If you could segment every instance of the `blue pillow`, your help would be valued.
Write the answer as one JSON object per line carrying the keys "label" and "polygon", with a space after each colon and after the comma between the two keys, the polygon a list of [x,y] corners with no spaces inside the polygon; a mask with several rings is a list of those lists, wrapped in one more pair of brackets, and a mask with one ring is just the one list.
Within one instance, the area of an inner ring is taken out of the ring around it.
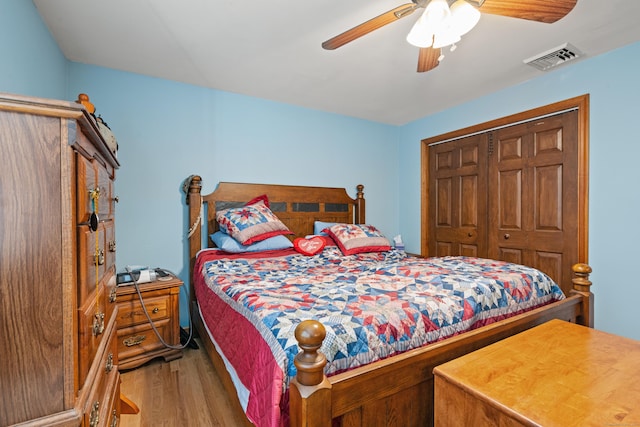
{"label": "blue pillow", "polygon": [[326,237],[327,233],[322,230],[332,227],[338,223],[333,222],[329,222],[315,221],[314,224],[314,235],[325,235]]}
{"label": "blue pillow", "polygon": [[246,246],[242,245],[232,237],[222,231],[218,231],[210,235],[211,240],[213,241],[218,248],[230,253],[253,252],[271,250],[284,249],[293,247],[292,243],[289,239],[282,235],[278,235]]}

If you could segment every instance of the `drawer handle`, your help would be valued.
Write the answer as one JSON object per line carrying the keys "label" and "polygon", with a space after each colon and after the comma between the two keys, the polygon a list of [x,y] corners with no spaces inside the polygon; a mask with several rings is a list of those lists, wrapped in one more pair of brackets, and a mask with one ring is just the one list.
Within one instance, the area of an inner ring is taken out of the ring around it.
{"label": "drawer handle", "polygon": [[146,339],[146,335],[139,335],[131,337],[130,337],[124,340],[123,342],[125,346],[130,347],[135,346],[140,344]]}
{"label": "drawer handle", "polygon": [[115,303],[117,299],[117,290],[114,286],[110,292],[109,298],[109,302],[111,303]]}
{"label": "drawer handle", "polygon": [[92,328],[93,334],[94,336],[98,336],[104,332],[104,317],[105,317],[104,313],[96,313],[94,316],[93,324]]}
{"label": "drawer handle", "polygon": [[93,404],[92,409],[90,414],[89,425],[91,427],[97,427],[99,423],[100,419],[99,418],[99,401],[97,401]]}
{"label": "drawer handle", "polygon": [[94,255],[94,264],[101,265],[102,265],[106,262],[105,261],[104,249],[97,249]]}
{"label": "drawer handle", "polygon": [[108,245],[110,253],[111,252],[116,252],[116,241],[114,240],[112,241],[110,241]]}
{"label": "drawer handle", "polygon": [[113,353],[109,353],[107,357],[105,369],[106,373],[108,373],[112,371],[114,366],[113,355]]}
{"label": "drawer handle", "polygon": [[116,410],[114,409],[112,413],[112,419],[110,427],[116,427],[118,424],[118,419]]}
{"label": "drawer handle", "polygon": [[155,314],[159,312],[159,308],[158,307],[154,307],[156,308],[153,308],[152,313]]}

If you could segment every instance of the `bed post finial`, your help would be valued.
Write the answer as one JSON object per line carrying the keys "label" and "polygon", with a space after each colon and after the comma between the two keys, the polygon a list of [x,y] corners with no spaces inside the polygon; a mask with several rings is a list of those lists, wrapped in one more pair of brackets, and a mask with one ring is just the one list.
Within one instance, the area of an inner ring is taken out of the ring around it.
{"label": "bed post finial", "polygon": [[296,377],[291,381],[290,394],[290,427],[331,427],[331,385],[323,371],[326,364],[326,357],[319,350],[326,335],[326,331],[323,325],[315,320],[304,320],[295,328],[295,336],[302,351],[296,355],[294,361],[297,371]]}
{"label": "bed post finial", "polygon": [[326,335],[326,331],[324,327],[320,322],[313,320],[304,320],[295,328],[295,336],[302,351],[296,355],[294,362],[297,369],[297,379],[300,384],[305,385],[315,385],[321,383],[324,375],[323,370],[326,363],[326,357],[319,350]]}
{"label": "bed post finial", "polygon": [[363,224],[366,222],[365,217],[365,203],[364,194],[363,189],[364,191],[364,185],[358,184],[356,188],[357,190],[356,201],[355,224]]}
{"label": "bed post finial", "polygon": [[573,285],[573,292],[581,294],[584,299],[583,305],[588,306],[583,311],[583,315],[581,319],[579,319],[582,324],[586,326],[593,327],[594,325],[594,296],[590,289],[592,284],[589,278],[590,273],[592,272],[592,268],[588,265],[583,263],[578,263],[572,266],[572,269],[574,273],[574,278],[572,279]]}
{"label": "bed post finial", "polygon": [[189,204],[191,194],[200,195],[202,187],[202,178],[197,175],[191,175],[184,181],[183,185],[183,189],[186,194],[186,203]]}

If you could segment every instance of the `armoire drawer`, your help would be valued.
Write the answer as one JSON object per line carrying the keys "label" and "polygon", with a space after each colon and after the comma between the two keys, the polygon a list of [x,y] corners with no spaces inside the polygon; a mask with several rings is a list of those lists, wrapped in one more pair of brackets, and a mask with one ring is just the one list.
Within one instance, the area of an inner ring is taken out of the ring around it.
{"label": "armoire drawer", "polygon": [[83,414],[83,427],[118,427],[120,418],[120,374],[116,368],[113,373],[107,377],[103,389],[99,390],[95,389],[90,398]]}
{"label": "armoire drawer", "polygon": [[83,425],[87,427],[92,426],[111,426],[114,419],[118,422],[120,413],[119,400],[119,396],[120,380],[118,368],[117,338],[115,320],[108,327],[105,333],[106,346],[101,347],[104,351],[93,359],[92,372],[92,381],[89,385],[91,390],[83,412]]}
{"label": "armoire drawer", "polygon": [[95,358],[101,343],[103,339],[110,339],[105,336],[116,306],[115,302],[111,302],[107,293],[107,286],[103,283],[99,286],[97,299],[90,297],[80,309],[78,313],[79,347],[80,356],[79,363],[80,384],[84,383],[92,362]]}
{"label": "armoire drawer", "polygon": [[[90,160],[77,153],[77,219],[79,223],[87,223],[91,214],[96,211],[100,219],[110,219],[114,217],[114,208],[113,179],[108,170],[103,166],[101,159],[94,158]],[[100,190],[96,194],[97,198],[95,201],[92,197],[95,190]]]}
{"label": "armoire drawer", "polygon": [[[99,223],[98,231],[92,232],[88,226],[82,225],[78,227],[78,297],[80,305],[84,304],[86,300],[93,292],[96,286],[96,273],[98,278],[98,282],[102,282],[105,277],[115,274],[115,260],[116,252],[114,223],[110,221]],[[98,242],[96,246],[96,238]]]}

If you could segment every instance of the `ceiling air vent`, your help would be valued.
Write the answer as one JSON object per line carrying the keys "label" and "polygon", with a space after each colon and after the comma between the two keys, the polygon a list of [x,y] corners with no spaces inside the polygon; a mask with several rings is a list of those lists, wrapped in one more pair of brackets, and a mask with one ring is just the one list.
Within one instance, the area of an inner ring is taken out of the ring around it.
{"label": "ceiling air vent", "polygon": [[524,63],[532,66],[542,71],[545,71],[581,57],[583,53],[569,43],[565,43],[565,44],[532,57],[524,60]]}

